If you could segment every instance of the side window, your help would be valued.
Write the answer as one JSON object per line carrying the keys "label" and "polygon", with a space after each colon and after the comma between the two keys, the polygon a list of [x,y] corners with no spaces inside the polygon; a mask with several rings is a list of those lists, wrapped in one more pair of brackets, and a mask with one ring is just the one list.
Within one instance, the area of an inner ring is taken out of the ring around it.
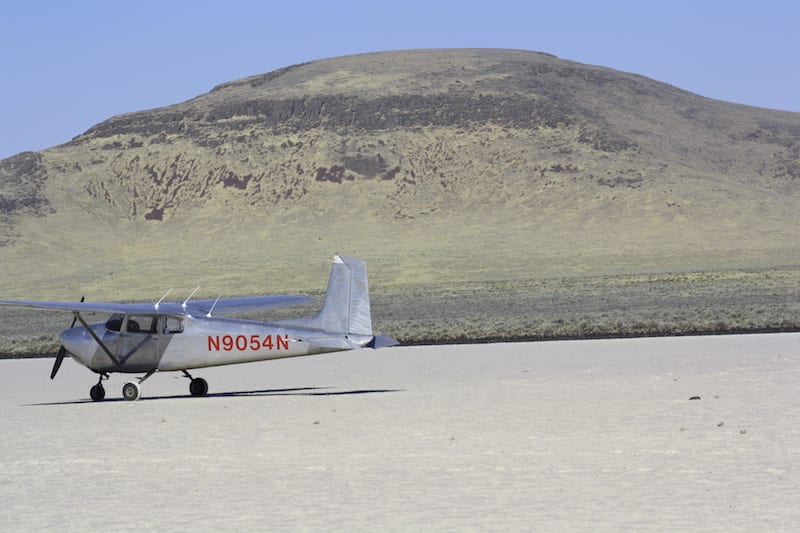
{"label": "side window", "polygon": [[170,334],[183,333],[183,327],[181,318],[177,317],[166,317],[166,324],[165,328],[164,333]]}
{"label": "side window", "polygon": [[157,333],[158,316],[129,316],[128,318],[126,331],[129,333]]}

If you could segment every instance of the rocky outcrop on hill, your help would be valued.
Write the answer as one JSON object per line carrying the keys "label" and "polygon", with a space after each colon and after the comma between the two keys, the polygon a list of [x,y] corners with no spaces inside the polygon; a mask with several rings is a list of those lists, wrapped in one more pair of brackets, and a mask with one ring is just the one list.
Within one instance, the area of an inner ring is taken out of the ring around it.
{"label": "rocky outcrop on hill", "polygon": [[[359,182],[374,211],[402,218],[477,206],[539,195],[555,187],[569,189],[568,202],[577,190],[634,189],[645,203],[669,181],[721,176],[738,184],[751,182],[795,195],[800,184],[800,119],[799,115],[716,102],[643,77],[566,61],[546,54],[506,50],[422,50],[369,54],[311,62],[220,85],[207,94],[170,107],[121,115],[100,123],[57,150],[59,158],[26,153],[2,162],[3,190],[0,206],[5,212],[27,209],[39,213],[49,204],[41,189],[48,176],[61,180],[98,209],[109,209],[119,216],[160,222],[189,208],[224,197],[241,208],[294,205],[325,211],[327,199],[340,200],[328,188],[348,182]],[[675,208],[682,200],[667,197],[658,209]],[[221,193],[227,189],[236,193],[238,200]]]}

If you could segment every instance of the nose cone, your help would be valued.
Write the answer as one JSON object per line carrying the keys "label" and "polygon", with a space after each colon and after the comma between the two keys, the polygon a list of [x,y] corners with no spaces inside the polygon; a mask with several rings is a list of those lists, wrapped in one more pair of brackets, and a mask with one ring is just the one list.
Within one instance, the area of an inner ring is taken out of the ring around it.
{"label": "nose cone", "polygon": [[94,340],[84,327],[79,326],[68,329],[62,332],[59,336],[61,342],[65,349],[79,362],[88,367],[94,353],[96,345]]}

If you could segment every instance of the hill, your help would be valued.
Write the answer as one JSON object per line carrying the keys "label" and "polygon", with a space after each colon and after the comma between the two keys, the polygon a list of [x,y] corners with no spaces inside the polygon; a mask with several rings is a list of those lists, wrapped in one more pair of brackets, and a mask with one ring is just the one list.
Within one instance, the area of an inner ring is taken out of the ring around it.
{"label": "hill", "polygon": [[[647,276],[663,279],[688,273],[779,272],[780,284],[757,279],[788,298],[765,324],[794,318],[780,315],[795,309],[800,251],[800,115],[715,101],[651,79],[534,52],[478,49],[386,52],[315,61],[219,85],[206,94],[173,106],[112,117],[61,146],[0,160],[0,257],[6,273],[0,282],[3,297],[156,299],[172,285],[187,291],[199,283],[207,295],[316,290],[324,286],[328,259],[335,250],[361,256],[369,263],[373,289],[378,295],[456,293],[471,287],[484,296],[499,286],[522,298],[536,281]],[[467,297],[465,307],[481,305]]]}

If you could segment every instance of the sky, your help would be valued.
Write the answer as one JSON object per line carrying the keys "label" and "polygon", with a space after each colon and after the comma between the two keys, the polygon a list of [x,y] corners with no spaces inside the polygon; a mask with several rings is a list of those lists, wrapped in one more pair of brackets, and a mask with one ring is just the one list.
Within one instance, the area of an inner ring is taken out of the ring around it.
{"label": "sky", "polygon": [[366,52],[426,48],[507,48],[547,52],[561,58],[636,73],[715,99],[800,113],[800,2],[771,0],[576,1],[434,0],[346,1],[150,0],[127,2],[84,0],[1,0],[0,5],[0,159],[28,150],[39,150],[61,144],[114,115],[175,104],[205,93],[218,84],[302,62]]}

